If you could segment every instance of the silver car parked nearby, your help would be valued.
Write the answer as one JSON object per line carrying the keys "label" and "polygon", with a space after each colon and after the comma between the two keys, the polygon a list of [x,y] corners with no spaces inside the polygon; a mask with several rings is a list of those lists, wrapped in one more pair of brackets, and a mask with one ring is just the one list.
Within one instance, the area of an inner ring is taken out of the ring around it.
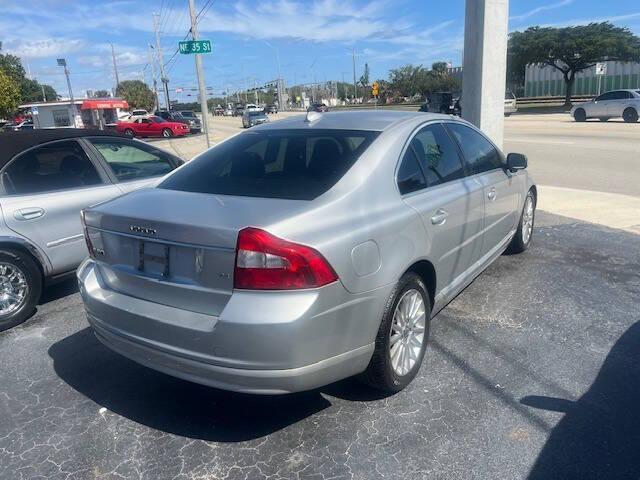
{"label": "silver car parked nearby", "polygon": [[170,175],[155,187],[141,190],[84,211],[83,217],[90,256],[77,271],[88,319],[100,341],[117,352],[151,368],[195,382],[231,390],[258,393],[283,393],[309,389],[357,374],[377,388],[392,392],[402,389],[417,375],[428,340],[430,319],[504,251],[523,252],[531,241],[537,190],[526,171],[526,157],[515,153],[506,157],[482,132],[463,120],[444,115],[389,111],[351,111],[338,113],[315,113],[262,125],[220,143]]}
{"label": "silver car parked nearby", "polygon": [[177,167],[182,161],[172,155],[139,141],[127,139],[109,132],[97,132],[75,129],[55,129],[0,134],[0,330],[4,330],[25,320],[33,311],[38,301],[44,283],[72,276],[79,264],[87,255],[80,219],[80,209],[115,197],[146,185]]}

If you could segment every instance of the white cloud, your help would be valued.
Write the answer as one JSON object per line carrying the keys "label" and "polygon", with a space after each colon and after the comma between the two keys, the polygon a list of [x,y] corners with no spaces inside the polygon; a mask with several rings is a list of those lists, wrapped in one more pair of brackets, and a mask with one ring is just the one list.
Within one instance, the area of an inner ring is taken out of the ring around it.
{"label": "white cloud", "polygon": [[516,15],[510,17],[510,21],[518,21],[523,20],[536,15],[543,12],[560,8],[572,4],[575,0],[561,0],[561,1],[554,3],[537,7],[526,12],[522,14]]}
{"label": "white cloud", "polygon": [[75,52],[81,49],[85,46],[85,41],[81,39],[72,39],[51,38],[39,40],[11,40],[5,45],[5,49],[9,52],[18,56],[32,58],[49,58],[63,55],[68,53]]}

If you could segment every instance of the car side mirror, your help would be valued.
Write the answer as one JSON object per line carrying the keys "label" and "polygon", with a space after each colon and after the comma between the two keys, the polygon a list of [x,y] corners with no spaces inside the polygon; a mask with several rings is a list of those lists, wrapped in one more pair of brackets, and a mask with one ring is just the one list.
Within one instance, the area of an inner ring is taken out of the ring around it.
{"label": "car side mirror", "polygon": [[517,153],[509,153],[507,156],[507,169],[513,173],[519,170],[526,169],[528,165],[528,161],[527,157],[523,154]]}

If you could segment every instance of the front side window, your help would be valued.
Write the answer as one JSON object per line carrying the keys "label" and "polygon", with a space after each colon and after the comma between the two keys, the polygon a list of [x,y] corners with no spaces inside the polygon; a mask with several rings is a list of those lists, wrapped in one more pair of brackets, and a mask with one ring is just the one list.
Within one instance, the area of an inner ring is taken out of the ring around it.
{"label": "front side window", "polygon": [[484,136],[473,129],[465,125],[457,123],[448,123],[447,126],[462,149],[468,169],[470,175],[481,173],[502,167],[502,157],[498,151]]}
{"label": "front side window", "polygon": [[336,184],[377,136],[378,132],[353,130],[294,129],[247,132],[232,138],[209,150],[163,181],[158,188],[202,193],[302,200],[311,200],[324,193]]}
{"label": "front side window", "polygon": [[437,124],[428,126],[424,128],[413,137],[412,143],[420,164],[426,177],[427,186],[433,186],[464,177],[464,173],[463,166],[456,147],[442,125]]}
{"label": "front side window", "polygon": [[174,163],[165,153],[145,144],[138,145],[119,138],[96,137],[89,139],[105,160],[119,181],[137,180],[165,175],[174,169]]}
{"label": "front side window", "polygon": [[75,140],[57,142],[35,148],[20,155],[7,166],[2,173],[2,181],[5,191],[9,194],[34,194],[52,191],[80,188],[101,184],[102,181],[95,167],[79,144]]}

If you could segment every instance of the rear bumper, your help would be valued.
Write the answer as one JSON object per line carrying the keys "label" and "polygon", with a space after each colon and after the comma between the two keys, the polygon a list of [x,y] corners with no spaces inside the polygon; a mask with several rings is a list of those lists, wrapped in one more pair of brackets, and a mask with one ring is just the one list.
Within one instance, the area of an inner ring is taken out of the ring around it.
{"label": "rear bumper", "polygon": [[109,290],[101,279],[100,270],[90,259],[78,268],[78,279],[89,322],[101,342],[113,350],[141,364],[176,377],[218,388],[248,393],[279,394],[312,389],[365,371],[373,352],[375,336],[388,294],[387,288],[357,296],[347,293],[339,282],[320,289],[287,295],[252,292],[235,292],[220,316],[205,315],[147,301]]}

